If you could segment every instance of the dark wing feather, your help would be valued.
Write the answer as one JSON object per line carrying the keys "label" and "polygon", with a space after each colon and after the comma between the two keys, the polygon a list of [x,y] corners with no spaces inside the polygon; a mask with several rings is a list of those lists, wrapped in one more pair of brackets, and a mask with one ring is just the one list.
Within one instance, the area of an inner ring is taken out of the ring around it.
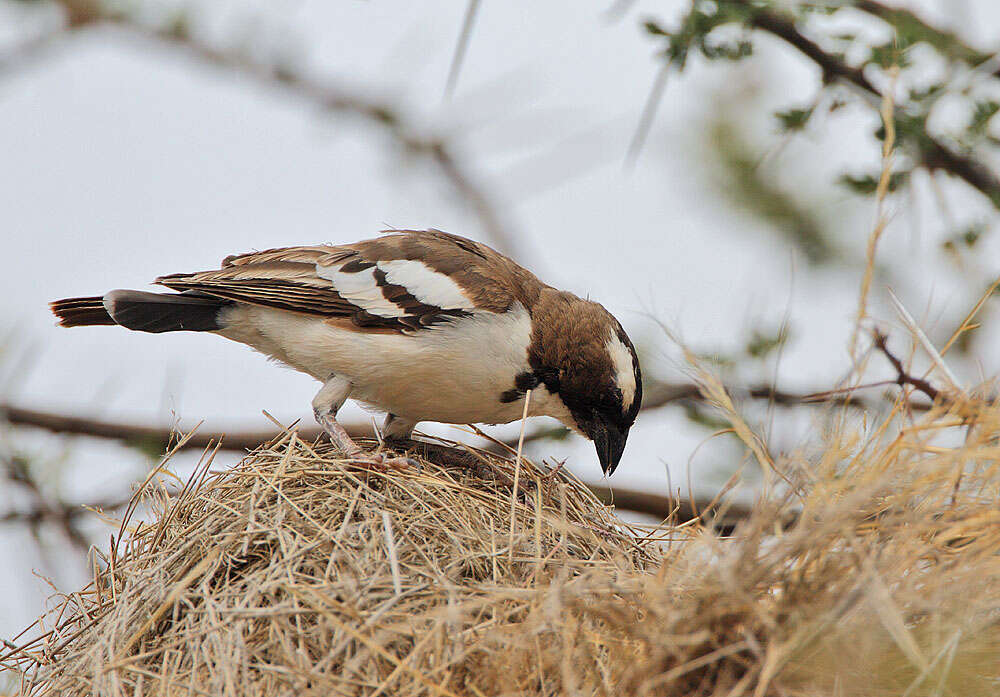
{"label": "dark wing feather", "polygon": [[[341,297],[330,283],[316,274],[314,263],[273,260],[278,249],[263,253],[270,257],[259,263],[226,264],[222,269],[186,274],[174,274],[157,278],[157,283],[178,291],[194,291],[238,302],[267,306],[292,311],[325,316],[349,316],[359,308]],[[293,248],[288,256],[297,257],[298,250]],[[244,260],[253,255],[245,255],[239,258]]]}

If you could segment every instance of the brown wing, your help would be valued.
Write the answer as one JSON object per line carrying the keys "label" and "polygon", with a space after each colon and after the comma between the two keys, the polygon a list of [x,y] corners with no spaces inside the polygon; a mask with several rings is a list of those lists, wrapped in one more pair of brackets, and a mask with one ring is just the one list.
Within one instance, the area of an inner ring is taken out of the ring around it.
{"label": "brown wing", "polygon": [[350,245],[283,248],[227,257],[221,269],[190,274],[175,274],[157,279],[158,283],[177,290],[202,293],[230,300],[331,317],[351,317],[356,324],[410,331],[478,312],[502,312],[518,301],[527,304],[542,286],[533,275],[487,246],[457,236],[435,231],[395,231],[384,236]]}
{"label": "brown wing", "polygon": [[271,250],[261,253],[262,262],[248,261],[249,254],[240,258],[248,260],[240,265],[224,263],[222,269],[186,274],[174,274],[158,278],[156,282],[175,290],[201,293],[234,301],[267,306],[304,313],[331,316],[349,316],[358,309],[340,296],[329,282],[317,276],[315,263],[280,260],[279,253],[288,251],[289,258],[301,258],[301,249],[291,248],[287,250]]}

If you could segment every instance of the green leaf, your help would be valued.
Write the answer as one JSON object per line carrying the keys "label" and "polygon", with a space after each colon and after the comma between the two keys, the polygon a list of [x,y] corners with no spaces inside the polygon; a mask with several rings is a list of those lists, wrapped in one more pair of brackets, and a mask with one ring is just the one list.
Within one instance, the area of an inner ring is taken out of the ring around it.
{"label": "green leaf", "polygon": [[656,22],[653,20],[646,20],[643,24],[645,31],[649,34],[655,36],[662,36],[667,37],[671,35]]}
{"label": "green leaf", "polygon": [[779,119],[782,132],[787,132],[800,131],[804,129],[813,113],[813,108],[801,109],[794,108],[788,110],[775,112],[775,116]]}
{"label": "green leaf", "polygon": [[905,47],[901,47],[899,43],[895,42],[890,42],[885,44],[874,46],[870,49],[870,55],[868,61],[886,69],[896,66],[901,68],[910,65],[905,53]]}
{"label": "green leaf", "polygon": [[783,327],[778,330],[773,332],[765,332],[755,328],[745,346],[745,353],[750,357],[759,359],[767,357],[771,353],[786,343],[789,337],[789,333],[787,327]]}
{"label": "green leaf", "polygon": [[974,49],[953,33],[937,29],[923,20],[911,10],[891,7],[878,3],[869,3],[862,7],[863,11],[881,18],[893,27],[897,46],[904,50],[918,43],[925,43],[950,60],[962,61],[969,65],[976,66],[989,59],[990,55]]}
{"label": "green leaf", "polygon": [[[853,192],[857,194],[869,196],[876,194],[881,173],[874,175],[868,174],[859,176],[846,173],[841,175],[838,181],[844,186]],[[890,174],[888,189],[888,193],[894,193],[901,187],[907,183],[910,173],[909,171],[898,171]]]}
{"label": "green leaf", "polygon": [[959,246],[963,246],[968,249],[973,249],[978,243],[987,231],[987,226],[983,223],[974,223],[948,237],[941,245],[944,250],[951,252],[956,252]]}
{"label": "green leaf", "polygon": [[973,111],[968,128],[969,132],[975,135],[984,135],[989,124],[992,119],[1000,109],[1000,103],[994,100],[987,100],[975,103]]}

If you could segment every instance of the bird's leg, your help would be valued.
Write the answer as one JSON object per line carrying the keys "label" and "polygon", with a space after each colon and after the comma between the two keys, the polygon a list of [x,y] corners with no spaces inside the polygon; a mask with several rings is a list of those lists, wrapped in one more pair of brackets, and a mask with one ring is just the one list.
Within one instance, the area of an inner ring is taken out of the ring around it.
{"label": "bird's leg", "polygon": [[[414,421],[389,413],[383,424],[382,434],[385,441],[409,452],[419,453],[423,457],[440,465],[457,467],[471,472],[483,480],[490,480],[512,487],[515,480],[492,466],[486,461],[478,457],[474,453],[455,447],[412,439],[412,433],[416,425]],[[533,494],[522,480],[518,485],[519,493],[527,499]]]}
{"label": "bird's leg", "polygon": [[414,462],[408,458],[386,458],[381,454],[365,452],[350,436],[344,428],[336,419],[336,415],[348,397],[353,387],[349,379],[334,374],[324,384],[312,401],[313,411],[317,422],[329,436],[332,442],[351,460],[360,464],[386,468],[399,468],[413,466]]}
{"label": "bird's leg", "polygon": [[434,460],[439,464],[471,468],[478,462],[474,455],[459,449],[446,446],[413,439],[412,435],[416,422],[389,412],[384,422],[382,432],[384,440],[398,448],[419,453]]}
{"label": "bird's leg", "polygon": [[[415,440],[411,436],[417,422],[399,416],[389,412],[383,425],[382,434],[385,441],[409,452],[414,452],[440,465],[452,466],[468,470],[485,479],[498,479],[498,473],[473,453],[451,446]],[[511,479],[507,484],[514,484]]]}
{"label": "bird's leg", "polygon": [[404,418],[392,413],[388,413],[383,424],[382,435],[385,440],[394,443],[404,444],[412,442],[412,434],[417,422]]}

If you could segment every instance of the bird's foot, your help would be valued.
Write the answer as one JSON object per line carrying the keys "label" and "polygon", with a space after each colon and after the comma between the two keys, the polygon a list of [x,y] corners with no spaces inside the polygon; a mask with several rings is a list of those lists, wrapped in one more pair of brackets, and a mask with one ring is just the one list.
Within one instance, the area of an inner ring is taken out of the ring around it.
{"label": "bird's foot", "polygon": [[387,457],[381,453],[373,453],[362,451],[347,456],[350,463],[369,469],[380,471],[416,469],[419,468],[419,463],[415,460],[406,456]]}
{"label": "bird's foot", "polygon": [[419,463],[408,457],[387,457],[381,453],[366,451],[357,444],[331,414],[323,414],[317,413],[316,418],[333,443],[342,451],[351,463],[375,470],[386,471],[390,469],[400,470],[419,467]]}

